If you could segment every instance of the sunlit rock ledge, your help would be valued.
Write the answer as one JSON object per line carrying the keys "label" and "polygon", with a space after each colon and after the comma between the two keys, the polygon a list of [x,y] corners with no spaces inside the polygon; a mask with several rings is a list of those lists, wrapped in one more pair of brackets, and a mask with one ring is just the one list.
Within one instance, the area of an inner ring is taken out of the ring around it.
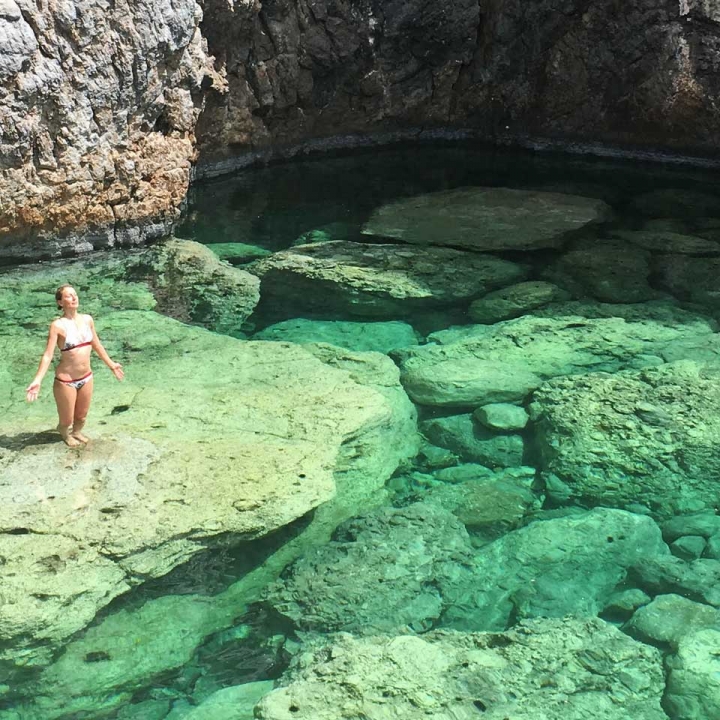
{"label": "sunlit rock ledge", "polygon": [[378,492],[395,468],[418,450],[414,410],[399,383],[399,373],[390,359],[377,353],[354,353],[330,346],[300,346],[287,343],[246,342],[180,323],[149,310],[111,310],[106,303],[124,295],[127,305],[155,304],[146,286],[115,281],[117,296],[101,285],[101,294],[87,286],[87,305],[112,356],[125,364],[126,380],[119,385],[96,360],[96,392],[88,426],[92,442],[86,449],[68,450],[50,430],[57,422],[51,394],[52,374],[46,380],[38,403],[23,405],[29,357],[38,357],[43,347],[45,326],[35,321],[36,329],[27,329],[33,312],[44,315],[33,303],[45,302],[61,279],[75,276],[82,291],[82,265],[24,270],[16,288],[6,275],[3,331],[0,342],[5,359],[0,392],[0,547],[3,602],[0,606],[0,632],[4,640],[3,659],[29,665],[47,662],[56,644],[86,626],[115,597],[151,577],[159,577],[207,547],[259,537],[289,523],[336,496],[341,484],[349,502]]}

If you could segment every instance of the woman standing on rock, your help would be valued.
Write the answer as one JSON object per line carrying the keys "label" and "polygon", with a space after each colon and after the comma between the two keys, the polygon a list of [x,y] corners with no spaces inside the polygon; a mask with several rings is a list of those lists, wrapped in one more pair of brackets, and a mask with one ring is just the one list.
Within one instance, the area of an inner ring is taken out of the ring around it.
{"label": "woman standing on rock", "polygon": [[37,399],[43,379],[51,363],[56,346],[60,349],[61,359],[56,369],[53,389],[59,417],[58,430],[64,442],[71,448],[89,442],[82,432],[90,405],[93,389],[93,376],[90,366],[90,358],[93,348],[119,381],[124,377],[122,365],[111,360],[96,334],[92,317],[77,313],[79,303],[77,293],[71,285],[62,285],[55,293],[56,302],[63,315],[51,323],[46,348],[42,356],[36,376],[26,390],[27,401],[31,402]]}

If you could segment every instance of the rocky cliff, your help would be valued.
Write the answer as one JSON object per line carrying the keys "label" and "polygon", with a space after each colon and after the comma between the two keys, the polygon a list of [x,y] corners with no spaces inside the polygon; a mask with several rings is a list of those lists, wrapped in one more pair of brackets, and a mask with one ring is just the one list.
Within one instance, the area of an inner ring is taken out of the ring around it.
{"label": "rocky cliff", "polygon": [[623,3],[594,0],[444,0],[438,3],[403,0],[223,0],[153,0],[45,0],[0,0],[0,239],[72,236],[72,249],[86,247],[136,241],[162,233],[172,221],[184,196],[199,149],[201,172],[215,172],[306,144],[333,144],[461,130],[475,137],[506,142],[546,137],[561,143],[594,143],[709,154],[720,140],[720,126],[713,111],[720,99],[720,3],[716,0],[633,0]]}

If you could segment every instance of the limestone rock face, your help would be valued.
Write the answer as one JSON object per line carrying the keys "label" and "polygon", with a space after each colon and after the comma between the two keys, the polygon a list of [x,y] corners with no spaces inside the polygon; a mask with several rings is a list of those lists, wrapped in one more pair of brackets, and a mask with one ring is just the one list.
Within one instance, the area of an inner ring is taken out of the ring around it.
{"label": "limestone rock face", "polygon": [[311,646],[307,652],[301,654],[281,681],[281,686],[262,699],[255,709],[255,717],[264,720],[336,720],[340,711],[344,717],[371,717],[378,720],[417,717],[420,712],[429,720],[475,720],[481,715],[489,720],[535,720],[542,718],[613,720],[666,720],[660,705],[664,684],[659,651],[631,640],[613,627],[598,620],[565,619],[529,621],[506,633],[467,634],[436,631],[420,636],[384,636],[357,638],[342,634]]}
{"label": "limestone rock face", "polygon": [[624,507],[637,503],[647,506],[660,518],[717,507],[719,497],[720,461],[720,365],[683,361],[641,371],[610,375],[601,373],[556,379],[545,384],[535,393],[531,409],[536,425],[543,472],[563,484],[569,496],[585,503]]}
{"label": "limestone rock face", "polygon": [[479,406],[491,403],[521,401],[545,380],[552,377],[601,370],[612,372],[626,368],[650,366],[661,363],[663,354],[689,339],[707,339],[713,336],[713,322],[697,318],[685,326],[643,318],[641,313],[628,322],[620,317],[591,318],[568,315],[543,318],[528,316],[492,325],[465,326],[434,333],[428,338],[436,343],[398,351],[403,385],[414,400],[422,404],[452,407]]}
{"label": "limestone rock face", "polygon": [[330,307],[336,312],[379,317],[403,316],[416,310],[456,305],[496,288],[515,282],[525,276],[526,270],[520,265],[492,256],[445,248],[419,248],[403,245],[376,245],[336,241],[325,243],[293,247],[250,265],[247,269],[260,277],[263,301],[278,307],[323,311]]}
{"label": "limestone rock face", "polygon": [[400,200],[381,207],[375,211],[363,229],[363,234],[380,236],[420,245],[446,245],[482,251],[525,250],[561,246],[565,233],[611,216],[610,207],[600,200],[556,193],[518,190],[506,188],[479,188],[475,187],[450,190]]}
{"label": "limestone rock face", "polygon": [[5,0],[0,7],[0,157],[0,257],[50,256],[99,247],[131,244],[166,233],[187,190],[195,152],[195,124],[202,105],[201,86],[224,83],[214,68],[199,27],[203,11],[195,0],[156,0],[110,3],[100,0],[86,0],[39,5],[27,0]]}

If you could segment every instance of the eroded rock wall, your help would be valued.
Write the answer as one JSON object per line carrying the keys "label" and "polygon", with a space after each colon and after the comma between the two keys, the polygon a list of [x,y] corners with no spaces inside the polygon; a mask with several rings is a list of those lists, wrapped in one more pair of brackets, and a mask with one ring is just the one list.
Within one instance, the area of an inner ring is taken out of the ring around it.
{"label": "eroded rock wall", "polygon": [[203,28],[211,49],[228,73],[229,94],[212,98],[201,120],[199,136],[203,159],[210,165],[234,154],[341,133],[391,133],[461,127],[483,138],[507,140],[542,137],[568,142],[594,142],[698,153],[711,151],[720,138],[720,127],[713,109],[720,98],[720,4],[715,0],[632,0],[622,3],[597,0],[448,0],[430,4],[415,0],[272,0],[256,5],[225,0],[208,0]]}
{"label": "eroded rock wall", "polygon": [[[203,87],[222,86],[222,79],[214,70],[199,28],[203,10],[194,0],[41,0],[0,0],[0,246],[19,239],[45,246],[50,255],[64,252],[66,245],[76,250],[134,242],[166,232],[185,196],[196,151],[194,129],[202,102]],[[54,247],[40,241],[48,237],[57,238]]]}

